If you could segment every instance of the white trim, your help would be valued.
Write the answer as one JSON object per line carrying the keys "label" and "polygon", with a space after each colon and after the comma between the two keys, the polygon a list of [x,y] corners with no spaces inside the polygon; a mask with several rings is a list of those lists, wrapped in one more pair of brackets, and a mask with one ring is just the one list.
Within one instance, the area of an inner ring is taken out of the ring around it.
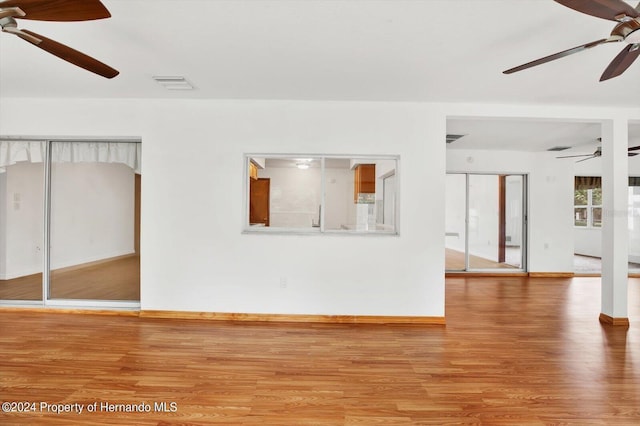
{"label": "white trim", "polygon": [[0,307],[25,307],[29,308],[38,307],[43,307],[43,300],[20,300],[0,299]]}
{"label": "white trim", "polygon": [[112,136],[62,136],[53,137],[33,136],[22,136],[0,135],[0,141],[19,141],[60,142],[105,142],[128,143],[141,143],[141,137],[126,136],[122,137]]}
{"label": "white trim", "polygon": [[116,309],[139,310],[141,305],[138,301],[101,300],[85,299],[49,299],[44,302],[43,306],[49,308],[57,308],[80,307],[83,309],[102,309],[107,308],[112,309]]}

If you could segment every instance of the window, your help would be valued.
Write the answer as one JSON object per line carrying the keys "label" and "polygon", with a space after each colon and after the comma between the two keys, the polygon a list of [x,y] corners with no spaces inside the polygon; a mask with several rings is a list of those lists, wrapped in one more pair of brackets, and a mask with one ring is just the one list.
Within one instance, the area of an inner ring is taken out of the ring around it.
{"label": "window", "polygon": [[245,181],[247,185],[245,196],[246,209],[245,232],[348,233],[397,234],[398,157],[388,156],[360,157],[356,156],[306,155],[257,155],[245,155]]}
{"label": "window", "polygon": [[574,192],[574,226],[579,227],[602,227],[602,189],[598,187],[599,188],[587,189],[576,189]]}

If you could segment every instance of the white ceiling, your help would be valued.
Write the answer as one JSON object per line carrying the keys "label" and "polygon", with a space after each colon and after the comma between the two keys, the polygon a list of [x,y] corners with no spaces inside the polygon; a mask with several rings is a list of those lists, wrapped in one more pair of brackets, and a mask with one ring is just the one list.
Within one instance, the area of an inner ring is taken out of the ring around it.
{"label": "white ceiling", "polygon": [[[0,34],[0,97],[263,99],[365,101],[412,101],[578,105],[640,107],[640,59],[620,77],[600,83],[600,75],[624,44],[605,45],[511,75],[501,74],[505,69],[607,36],[615,23],[576,12],[549,0],[103,0],[113,18],[87,22],[46,22],[19,20],[19,25],[84,52],[118,69],[122,73],[110,81],[60,60],[10,34]],[[593,123],[451,119],[447,131],[469,135],[448,147],[452,149],[500,149],[541,151],[560,144],[588,149],[596,146],[601,126]],[[166,91],[151,76],[185,76],[196,88],[192,91]],[[640,123],[630,126],[631,145],[640,145]]]}
{"label": "white ceiling", "polygon": [[[110,19],[79,23],[20,21],[19,25],[87,53],[122,71],[114,80],[103,79],[53,57],[10,34],[0,34],[0,97],[119,97],[150,98],[164,97],[258,99],[490,102],[640,106],[640,60],[621,77],[599,84],[599,76],[623,44],[605,45],[513,75],[502,75],[502,70],[565,49],[608,36],[614,22],[584,15],[549,0],[128,0],[102,0],[113,15]],[[190,92],[168,92],[151,80],[154,75],[184,75],[197,89]]]}
{"label": "white ceiling", "polygon": [[[306,159],[298,158],[266,158],[265,163],[267,168],[295,168],[300,163],[307,163],[312,168],[319,168],[322,162],[317,158],[310,158]],[[328,168],[332,168],[351,169],[351,161],[347,158],[325,158],[325,166]]]}
{"label": "white ceiling", "polygon": [[[447,134],[466,135],[452,143],[447,145],[447,149],[480,149],[536,152],[545,151],[551,148],[559,146],[572,147],[557,155],[566,155],[590,153],[602,144],[598,140],[601,136],[601,123],[585,122],[545,121],[537,120],[509,119],[473,119],[467,118],[461,119],[449,118],[447,122]],[[640,122],[630,122],[629,127],[629,147],[640,145]]]}

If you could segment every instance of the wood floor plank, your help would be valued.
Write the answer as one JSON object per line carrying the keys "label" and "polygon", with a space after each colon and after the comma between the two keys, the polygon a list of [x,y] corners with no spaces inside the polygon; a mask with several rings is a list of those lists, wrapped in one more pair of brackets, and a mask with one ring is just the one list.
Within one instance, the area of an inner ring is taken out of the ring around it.
{"label": "wood floor plank", "polygon": [[[608,326],[599,322],[599,278],[453,278],[446,281],[447,326],[404,325],[271,323],[234,322],[85,315],[0,309],[0,400],[57,404],[122,405],[150,404],[150,412],[107,411],[56,414],[51,412],[0,413],[1,425],[171,425],[433,425],[456,424],[538,425],[557,424],[588,425],[637,425],[640,418],[640,279],[629,279],[629,328]],[[160,410],[156,403],[175,404],[175,410]]]}
{"label": "wood floor plank", "polygon": [[[81,299],[138,301],[140,297],[140,255],[128,255],[51,271],[51,298],[58,299]],[[0,280],[0,300],[42,300],[42,273],[6,280]]]}
{"label": "wood floor plank", "polygon": [[[496,260],[492,260],[473,255],[469,255],[469,264],[472,269],[518,269],[519,267],[505,262],[501,263]],[[458,271],[465,270],[465,253],[453,249],[445,248],[445,269],[448,271]]]}

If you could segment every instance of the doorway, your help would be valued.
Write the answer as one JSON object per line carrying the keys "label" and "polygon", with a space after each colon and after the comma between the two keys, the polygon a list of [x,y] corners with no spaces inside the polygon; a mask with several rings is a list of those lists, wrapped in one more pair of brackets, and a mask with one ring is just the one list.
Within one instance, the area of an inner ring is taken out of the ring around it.
{"label": "doorway", "polygon": [[270,178],[250,178],[250,193],[249,222],[251,226],[270,226]]}
{"label": "doorway", "polygon": [[445,265],[446,271],[465,272],[517,272],[526,271],[526,174],[478,174],[452,173],[446,175],[446,204]]}

